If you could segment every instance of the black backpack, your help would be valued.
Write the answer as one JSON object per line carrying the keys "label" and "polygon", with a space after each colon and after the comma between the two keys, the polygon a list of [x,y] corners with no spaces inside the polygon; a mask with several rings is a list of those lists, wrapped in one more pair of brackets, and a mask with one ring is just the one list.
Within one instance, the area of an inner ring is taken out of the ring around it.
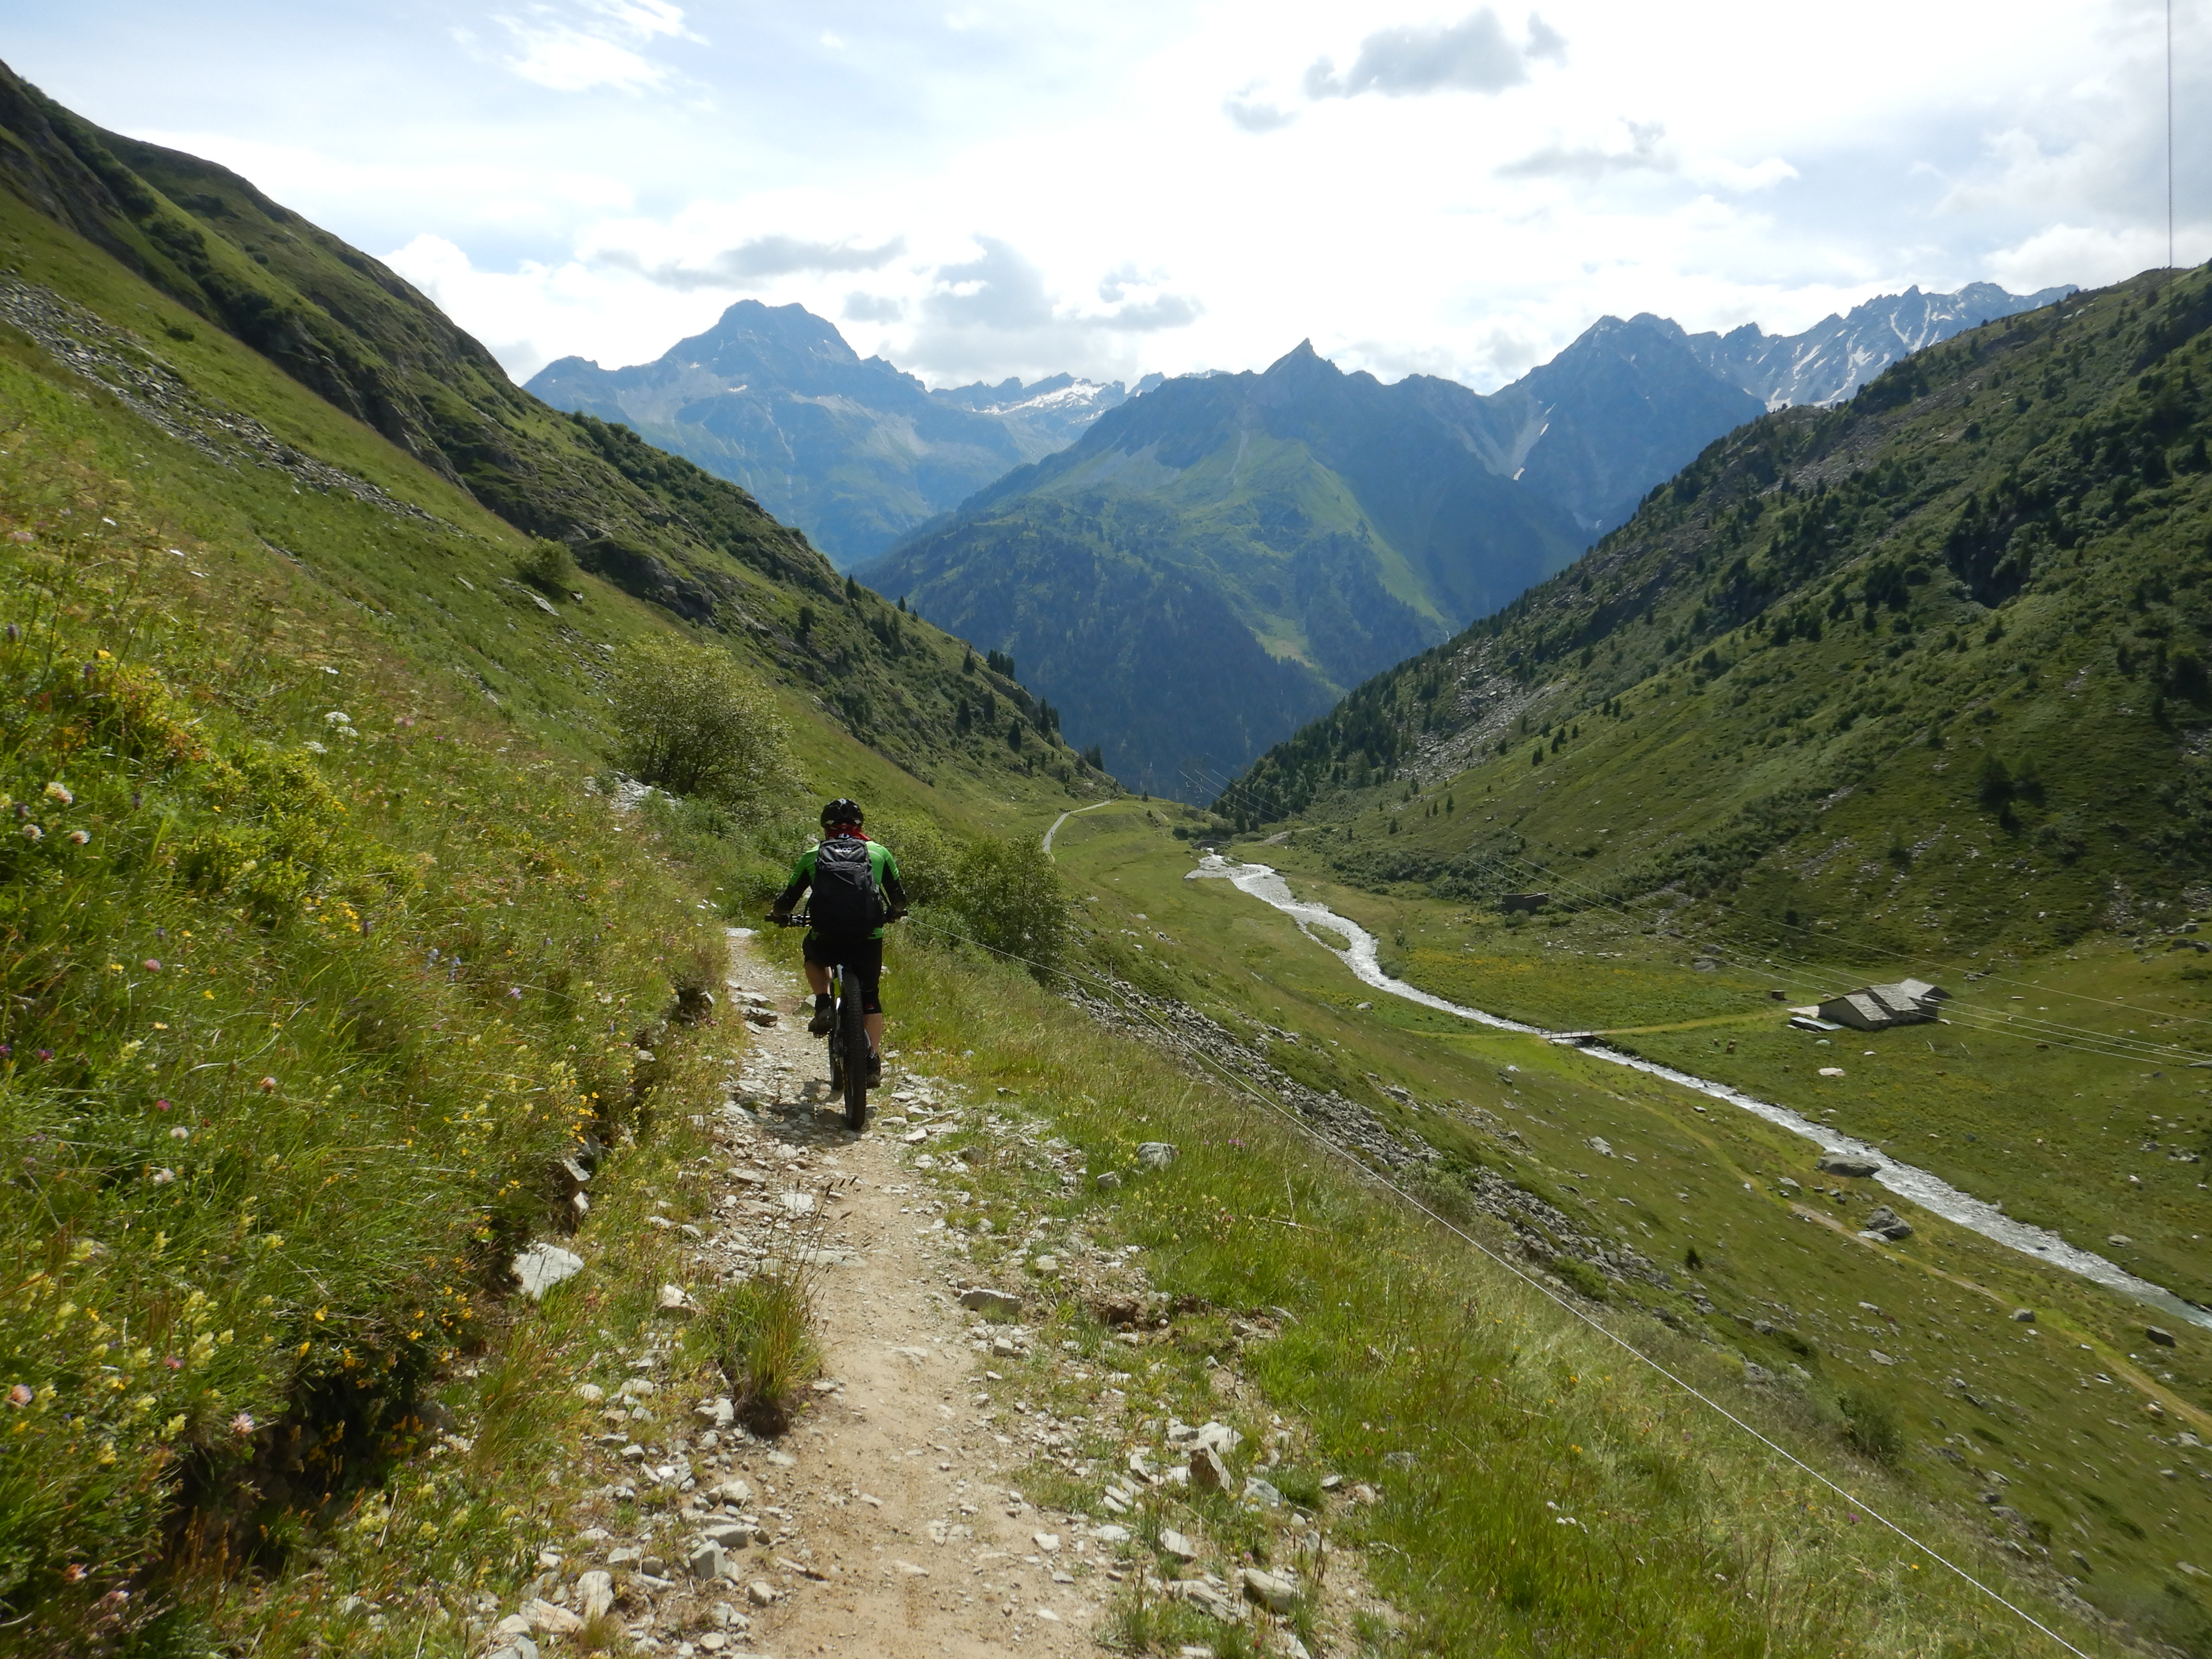
{"label": "black backpack", "polygon": [[809,910],[813,927],[826,933],[840,934],[866,933],[883,925],[888,914],[875,878],[867,843],[860,839],[841,836],[823,842],[817,848]]}

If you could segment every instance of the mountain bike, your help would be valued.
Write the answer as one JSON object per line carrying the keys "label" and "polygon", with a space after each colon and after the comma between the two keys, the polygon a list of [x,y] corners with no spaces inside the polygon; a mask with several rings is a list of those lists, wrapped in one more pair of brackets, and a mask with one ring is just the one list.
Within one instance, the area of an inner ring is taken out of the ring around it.
{"label": "mountain bike", "polygon": [[[866,1030],[864,1000],[855,979],[851,995],[847,995],[848,975],[843,964],[831,963],[829,968],[835,1013],[827,1041],[831,1093],[842,1096],[847,1125],[856,1133],[865,1128],[867,1117],[867,1094],[871,1050]],[[805,927],[811,925],[809,915],[802,911],[786,918],[769,917],[780,926]]]}

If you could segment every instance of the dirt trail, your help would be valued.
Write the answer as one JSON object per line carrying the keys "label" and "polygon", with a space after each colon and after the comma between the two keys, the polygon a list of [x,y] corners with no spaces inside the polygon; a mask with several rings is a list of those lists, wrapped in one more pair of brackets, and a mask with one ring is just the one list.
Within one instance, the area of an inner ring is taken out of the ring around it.
{"label": "dirt trail", "polygon": [[[975,1655],[1019,1648],[1037,1654],[1088,1654],[1109,1589],[1108,1559],[1082,1518],[1040,1514],[1003,1483],[1019,1455],[981,1415],[1004,1389],[982,1376],[986,1360],[951,1287],[956,1258],[945,1249],[922,1185],[902,1164],[904,1108],[951,1103],[942,1087],[890,1074],[868,1130],[855,1137],[828,1099],[823,1043],[805,1032],[805,1005],[785,974],[758,958],[747,938],[732,939],[732,990],[770,999],[780,1021],[758,1031],[746,1065],[746,1092],[760,1104],[720,1132],[728,1150],[798,1177],[845,1176],[824,1236],[818,1304],[828,1388],[775,1449],[747,1446],[731,1461],[769,1504],[787,1512],[793,1548],[779,1537],[773,1571],[760,1573],[762,1550],[741,1562],[740,1595],[757,1576],[778,1593],[769,1607],[746,1606],[752,1626],[732,1649],[774,1655]],[[741,1202],[758,1200],[747,1183],[726,1176],[718,1189]]]}

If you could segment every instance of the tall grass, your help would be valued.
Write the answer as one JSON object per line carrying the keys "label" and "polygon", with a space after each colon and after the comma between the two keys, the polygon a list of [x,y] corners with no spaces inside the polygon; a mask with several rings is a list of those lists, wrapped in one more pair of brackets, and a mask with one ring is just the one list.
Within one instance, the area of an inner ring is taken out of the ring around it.
{"label": "tall grass", "polygon": [[0,1289],[0,1390],[13,1390],[0,1443],[0,1620],[60,1648],[126,1636],[180,1560],[210,1567],[274,1564],[414,1441],[413,1398],[426,1376],[479,1345],[514,1245],[573,1218],[558,1158],[622,1137],[633,1109],[635,1044],[671,1003],[673,970],[721,943],[635,836],[617,836],[574,769],[496,749],[506,738],[376,656],[328,674],[328,626],[344,601],[243,562],[219,587],[190,574],[209,551],[77,458],[62,458],[17,429],[0,465],[0,1137],[11,1150],[0,1216],[9,1271]]}
{"label": "tall grass", "polygon": [[805,1270],[787,1264],[718,1290],[702,1313],[699,1334],[730,1384],[739,1419],[757,1434],[778,1436],[788,1427],[793,1409],[804,1386],[818,1370],[822,1355],[814,1334],[813,1290]]}
{"label": "tall grass", "polygon": [[[2044,1651],[2042,1638],[1504,1272],[1260,1105],[1188,1078],[1165,1059],[1101,1030],[1013,969],[948,955],[915,937],[894,942],[894,1039],[932,1072],[1012,1089],[1073,1143],[1085,1169],[1125,1176],[1117,1194],[1063,1193],[1018,1146],[971,1123],[945,1145],[966,1161],[967,1213],[1012,1205],[1044,1212],[1046,1230],[1139,1242],[1158,1287],[1226,1315],[1287,1310],[1280,1336],[1248,1349],[1245,1365],[1271,1403],[1306,1421],[1318,1465],[1379,1490],[1379,1504],[1339,1514],[1340,1536],[1364,1546],[1366,1571],[1411,1620],[1401,1642],[1408,1652],[1796,1655],[2021,1654]],[[1626,1326],[1635,1343],[1888,1511],[1952,1558],[2045,1607],[1989,1548],[1882,1470],[1746,1393],[1724,1358],[1656,1326]],[[1128,1416],[1217,1410],[1206,1366],[1230,1335],[1224,1317],[1178,1316],[1175,1341],[1129,1384]],[[1140,1169],[1134,1148],[1148,1139],[1173,1142],[1181,1152],[1166,1170]],[[969,1243],[984,1275],[1006,1247],[980,1234]],[[2079,1642],[2097,1648],[2068,1618],[2044,1613]],[[1071,1336],[1088,1316],[1065,1308]]]}

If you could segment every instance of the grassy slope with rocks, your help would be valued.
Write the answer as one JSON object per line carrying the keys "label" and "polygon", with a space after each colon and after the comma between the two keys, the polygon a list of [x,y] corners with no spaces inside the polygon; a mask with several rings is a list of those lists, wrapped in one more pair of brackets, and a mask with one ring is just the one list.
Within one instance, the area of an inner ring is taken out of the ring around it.
{"label": "grassy slope with rocks", "polygon": [[[1348,1597],[1329,1620],[1352,1651],[2034,1652],[2036,1638],[1788,1470],[1516,1281],[1232,1089],[1066,1009],[1018,969],[934,945],[927,933],[894,942],[903,1061],[984,1101],[930,1128],[937,1198],[980,1283],[1012,1286],[1030,1299],[1029,1353],[988,1362],[1046,1396],[1059,1446],[1040,1445],[1023,1486],[1041,1505],[1135,1528],[1139,1561],[1154,1578],[1289,1565],[1306,1587],[1339,1574],[1385,1598]],[[1119,977],[1209,1005],[1242,1027],[1295,1023],[1296,1044],[1252,1037],[1273,1063],[1360,1099],[1395,1133],[1571,1187],[1561,1139],[1537,1149],[1490,1138],[1444,1091],[1490,1103],[1515,1126],[1523,1105],[1595,1094],[1567,1058],[1525,1040],[1462,1071],[1451,1055],[1392,1059],[1407,1033],[1375,1031],[1332,1060],[1315,1037],[1357,1025],[1289,925],[1212,884],[1186,884],[1176,844],[1134,802],[1071,823],[1060,859],[1079,896],[1096,958]],[[1931,1488],[1919,1443],[1897,1468],[1851,1449],[1836,1393],[1861,1380],[1860,1431],[1888,1455],[1893,1392],[1814,1352],[1796,1328],[1754,1336],[1751,1316],[1774,1328],[1751,1261],[1723,1258],[1703,1282],[1746,1316],[1725,1346],[1697,1340],[1696,1286],[1639,1292],[1686,1327],[1670,1332],[1624,1297],[1597,1316],[1944,1548],[2045,1605]],[[1258,1474],[1291,1499],[1286,1510],[1255,1511],[1221,1496],[1127,1481],[1127,1453],[1143,1446],[1155,1468],[1177,1462],[1166,1428],[1219,1417],[1242,1431],[1231,1477]],[[1221,1626],[1135,1582],[1125,1587],[1121,1634],[1136,1646],[1225,1640]],[[1698,1123],[1721,1169],[1696,1177],[1735,1228],[1760,1217],[1734,1177],[1741,1158],[1774,1156],[1765,1138]],[[1511,1234],[1472,1211],[1448,1176],[1421,1191],[1503,1252],[1522,1256]],[[1153,1297],[1133,1320],[1109,1264],[1121,1245],[1137,1244]],[[1738,1344],[1782,1368],[1806,1356],[1816,1385],[1747,1385]],[[1971,1292],[1942,1297],[1942,1313],[2003,1328],[2003,1316]],[[1918,1273],[1873,1267],[1884,1300],[1923,1296]],[[1423,1103],[1409,1111],[1362,1075],[1375,1064]],[[1188,1569],[1162,1547],[1167,1528],[1199,1540],[1200,1559]],[[1328,1475],[1379,1493],[1372,1507],[1323,1493]],[[1160,1139],[1179,1149],[1164,1170],[1142,1165],[1137,1146]],[[1508,1054],[1522,1066],[1518,1103],[1498,1081]],[[1961,1463],[1995,1457],[1960,1425]]]}
{"label": "grassy slope with rocks", "polygon": [[[1442,1155],[1411,1166],[1417,1192],[1685,1375],[1718,1381],[1719,1398],[1849,1486],[1875,1466],[1869,1500],[1904,1504],[1992,1567],[2120,1623],[2114,1631],[2195,1651],[2209,1628],[2202,1582],[2176,1563],[2202,1566],[2212,1533],[2209,1349],[2200,1329],[2175,1326],[2176,1347],[2148,1342],[2147,1310],[1917,1210],[1869,1182],[1818,1176],[1806,1143],[1759,1120],[1538,1038],[1482,1029],[1370,991],[1280,915],[1218,881],[1186,881],[1192,855],[1169,811],[1129,802],[1069,822],[1054,847],[1076,896],[1088,962],[1160,1001],[1202,1012],[1255,1063],[1353,1104],[1407,1146]],[[1779,1024],[1761,981],[1733,969],[1688,972],[1674,946],[1617,921],[1604,937],[1546,929],[1545,948],[1492,921],[1489,954],[1468,969],[1491,1000],[1510,967],[1532,1000],[1620,978],[1622,1000],[1672,994],[1685,1065],[1710,1073],[1723,1062],[1722,1040],[1764,1049]],[[1848,1058],[1796,1032],[1780,1097],[1814,1113],[1838,1107],[1856,1133],[1898,1115],[1900,1084],[1948,1069],[1964,1108],[2027,1083],[2039,1060],[1938,1027],[1942,1059],[1918,1068],[1901,1045],[1850,1034]],[[1254,1107],[1243,1127],[1176,1129],[1173,1113],[1133,1136],[1211,1141],[1207,1157],[1254,1166],[1242,1199],[1221,1201],[1211,1231],[1244,1240],[1236,1273],[1311,1242],[1308,1196],[1267,1174],[1270,1115]],[[1428,963],[1460,954],[1468,921],[1460,906],[1353,889],[1293,856],[1295,889],[1358,918],[1426,979]],[[1518,1292],[1453,1239],[1400,1244],[1400,1263],[1468,1278],[1474,1306]],[[1602,1369],[1667,1425],[1704,1436],[1712,1419],[1617,1354]],[[2017,1181],[2037,1160],[1985,1108],[1978,1127]],[[1894,1245],[1857,1236],[1876,1204],[1905,1210],[1916,1235]],[[1180,1211],[1162,1231],[1163,1250],[1206,1257],[1197,1213]],[[1230,1111],[1234,1096],[1215,1069],[1179,1111]],[[1900,1155],[1939,1166],[1943,1144],[1913,1133]],[[2157,1269],[2185,1259],[2186,1232],[2161,1233]],[[1338,1290],[1368,1340],[1376,1308]],[[1848,1083],[1814,1078],[1814,1054],[1849,1069]],[[2188,1224],[2179,1190],[2160,1194],[2175,1228]],[[1478,1462],[1492,1455],[1481,1436],[1458,1448]],[[1347,1259],[1318,1279],[1369,1271]],[[1331,1376],[1358,1368],[1340,1352]],[[1441,1425],[1449,1412],[1403,1419]]]}
{"label": "grassy slope with rocks", "polygon": [[[1024,695],[875,598],[830,584],[812,630],[696,628],[597,573],[571,574],[552,595],[523,580],[541,549],[460,488],[56,220],[0,191],[6,328],[0,330],[0,589],[6,604],[5,1113],[17,1158],[3,1192],[15,1260],[5,1336],[11,1400],[0,1512],[0,1588],[21,1636],[158,1648],[208,1619],[284,1650],[318,1637],[323,1560],[377,1481],[434,1439],[418,1401],[434,1376],[492,1418],[488,1437],[415,1496],[416,1570],[467,1588],[523,1561],[531,1510],[504,1459],[538,1431],[501,1405],[534,1364],[507,1342],[506,1261],[518,1241],[574,1218],[562,1154],[626,1142],[662,1096],[692,1087],[696,1042],[679,1023],[645,1062],[635,1046],[685,991],[719,982],[719,911],[747,903],[799,842],[781,817],[715,847],[723,892],[591,789],[611,749],[609,668],[642,641],[722,638],[771,676],[810,779],[965,831],[992,817],[1078,775],[1062,750],[960,739],[944,693]],[[726,537],[689,541],[761,615],[796,617],[815,562],[805,546],[717,484]],[[848,668],[851,684],[908,709],[885,749],[939,776],[937,789],[854,739],[808,687]],[[665,495],[587,475],[570,481],[672,521]],[[240,1567],[293,1575],[269,1598],[228,1585]],[[714,808],[684,806],[684,835],[731,821]],[[732,550],[740,532],[791,568]]]}

